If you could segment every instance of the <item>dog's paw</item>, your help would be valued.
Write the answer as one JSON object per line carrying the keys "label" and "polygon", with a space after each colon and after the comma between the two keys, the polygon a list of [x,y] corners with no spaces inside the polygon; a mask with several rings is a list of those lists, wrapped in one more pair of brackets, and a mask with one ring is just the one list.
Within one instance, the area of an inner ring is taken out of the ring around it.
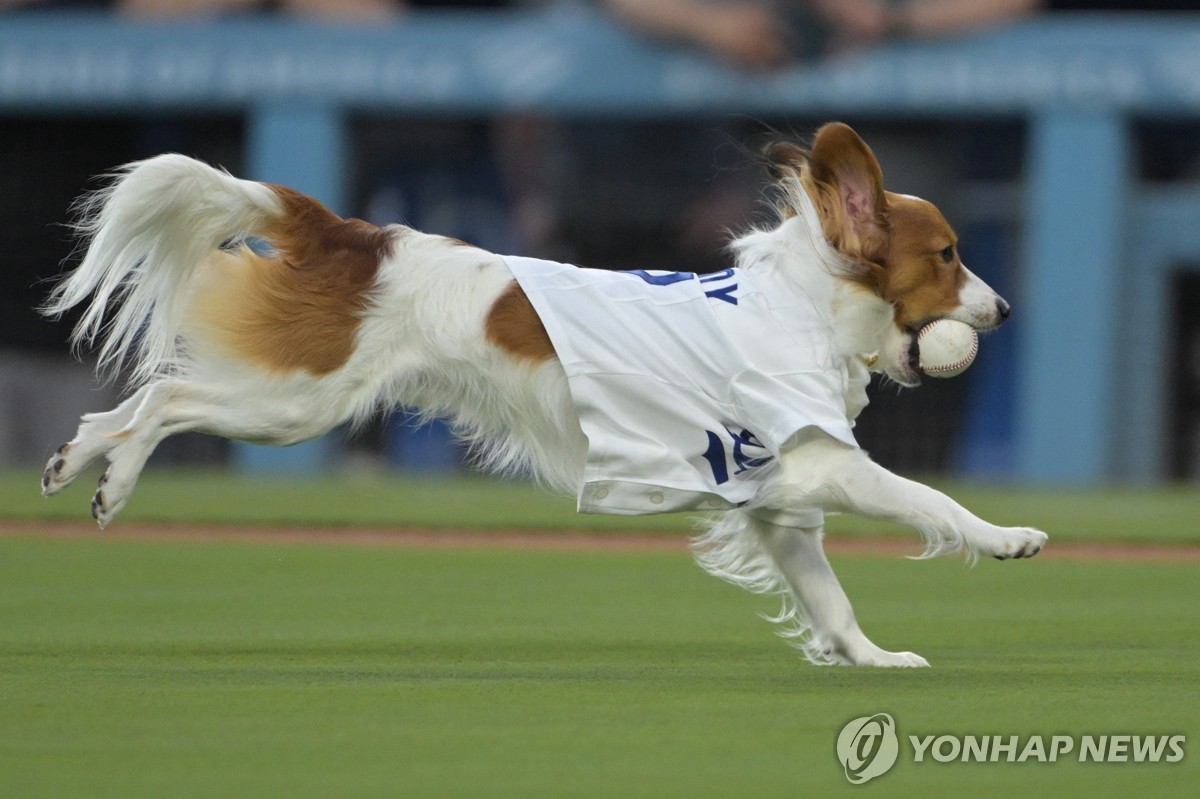
{"label": "dog's paw", "polygon": [[91,503],[91,513],[101,530],[105,529],[126,504],[128,497],[128,491],[122,491],[110,478],[111,469],[100,476],[97,490],[93,496]]}
{"label": "dog's paw", "polygon": [[62,445],[50,458],[42,474],[41,481],[42,495],[48,497],[58,493],[71,484],[78,475],[81,469],[73,464],[75,459],[71,457],[73,448],[71,442]]}
{"label": "dog's paw", "polygon": [[929,668],[930,664],[924,657],[912,652],[903,652],[899,653],[895,653],[898,663],[893,664],[900,667],[915,668]]}
{"label": "dog's paw", "polygon": [[873,646],[872,651],[859,653],[848,665],[889,668],[926,668],[930,665],[926,659],[914,652],[889,652]]}
{"label": "dog's paw", "polygon": [[996,539],[991,550],[986,553],[998,559],[1002,560],[1031,557],[1039,553],[1049,538],[1044,532],[1031,528],[998,528]]}
{"label": "dog's paw", "polygon": [[855,636],[858,640],[845,641],[839,646],[827,646],[822,653],[825,662],[841,665],[892,668],[908,668],[929,667],[928,661],[918,654],[911,652],[889,652],[877,646],[864,636]]}
{"label": "dog's paw", "polygon": [[928,668],[930,665],[926,659],[914,652],[889,652],[880,650],[879,655],[856,665],[890,668]]}

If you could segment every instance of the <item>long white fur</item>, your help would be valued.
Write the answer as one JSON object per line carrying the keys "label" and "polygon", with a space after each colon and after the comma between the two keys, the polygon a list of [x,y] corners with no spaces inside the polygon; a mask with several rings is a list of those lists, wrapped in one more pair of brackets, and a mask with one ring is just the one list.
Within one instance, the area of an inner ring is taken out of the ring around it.
{"label": "long white fur", "polygon": [[[79,228],[90,244],[83,260],[56,288],[46,312],[57,315],[92,298],[73,335],[80,344],[101,340],[101,362],[109,368],[131,360],[134,393],[114,411],[84,416],[76,437],[52,457],[43,476],[43,493],[54,494],[68,486],[91,461],[104,455],[111,463],[93,500],[93,514],[103,528],[123,508],[150,453],[164,437],[188,429],[256,442],[289,444],[317,436],[344,422],[361,421],[380,409],[403,406],[450,419],[488,469],[529,471],[553,489],[573,493],[580,481],[588,446],[572,405],[565,375],[556,358],[540,363],[516,359],[485,339],[488,312],[513,279],[499,256],[397,226],[391,255],[382,264],[349,361],[328,375],[271,374],[223,353],[187,322],[189,305],[205,264],[220,246],[254,236],[282,207],[272,189],[173,154],[129,165],[85,205]],[[821,549],[822,529],[788,526],[788,513],[799,510],[846,511],[908,523],[925,534],[927,556],[966,548],[971,553],[1024,558],[1040,549],[1046,535],[1028,528],[998,528],[977,518],[940,493],[898,477],[875,465],[862,451],[813,432],[789,444],[753,505],[721,514],[693,541],[697,562],[710,573],[752,591],[782,595],[785,632],[813,662],[903,666],[928,665],[918,655],[882,651],[865,637]],[[798,181],[784,182],[781,187],[787,212],[778,227],[750,232],[732,244],[740,267],[773,269],[788,275],[827,307],[840,357],[908,346],[891,321],[891,306],[843,277],[848,266],[823,237],[817,212]]]}
{"label": "long white fur", "polygon": [[180,361],[177,348],[179,329],[195,271],[207,261],[209,254],[227,240],[245,238],[282,209],[275,192],[262,184],[241,180],[185,156],[170,154],[121,167],[107,187],[88,196],[79,206],[76,230],[88,245],[82,263],[57,285],[43,311],[54,317],[93,296],[71,339],[77,345],[101,339],[100,362],[105,369],[115,369],[135,348],[139,350],[131,380],[140,386],[154,375],[168,372]]}

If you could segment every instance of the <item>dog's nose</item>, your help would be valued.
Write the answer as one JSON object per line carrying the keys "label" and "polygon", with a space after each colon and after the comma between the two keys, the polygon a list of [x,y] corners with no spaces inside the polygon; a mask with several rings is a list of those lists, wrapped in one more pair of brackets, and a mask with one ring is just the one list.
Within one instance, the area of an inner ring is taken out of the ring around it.
{"label": "dog's nose", "polygon": [[999,317],[1001,322],[1005,321],[1010,316],[1011,308],[1009,304],[1003,298],[998,298],[996,304]]}

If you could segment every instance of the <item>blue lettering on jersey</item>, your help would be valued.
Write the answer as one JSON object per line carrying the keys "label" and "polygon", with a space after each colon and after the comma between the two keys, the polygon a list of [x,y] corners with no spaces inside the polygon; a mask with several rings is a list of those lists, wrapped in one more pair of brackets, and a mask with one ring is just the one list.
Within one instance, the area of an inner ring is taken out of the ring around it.
{"label": "blue lettering on jersey", "polygon": [[723,271],[701,276],[699,281],[705,285],[705,295],[710,298],[726,302],[734,305],[738,305],[738,299],[735,293],[738,287],[734,269],[730,268]]}
{"label": "blue lettering on jersey", "polygon": [[736,274],[733,268],[714,273],[699,276],[695,273],[640,270],[630,270],[622,273],[633,275],[654,286],[666,286],[685,281],[697,279],[704,285],[704,293],[706,297],[734,305],[738,304],[737,290],[738,286]]}
{"label": "blue lettering on jersey", "polygon": [[751,432],[744,429],[737,431],[727,425],[723,425],[725,433],[729,440],[728,445],[725,437],[715,431],[706,431],[708,446],[703,456],[712,470],[714,481],[718,486],[730,480],[730,458],[735,469],[731,476],[736,476],[769,463],[773,458]]}

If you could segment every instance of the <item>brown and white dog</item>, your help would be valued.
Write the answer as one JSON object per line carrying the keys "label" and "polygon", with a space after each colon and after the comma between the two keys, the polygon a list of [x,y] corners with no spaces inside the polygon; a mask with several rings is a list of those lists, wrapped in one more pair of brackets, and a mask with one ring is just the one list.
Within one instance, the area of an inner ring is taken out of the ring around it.
{"label": "brown and white dog", "polygon": [[[53,316],[87,303],[72,337],[77,344],[99,341],[102,367],[130,366],[134,393],[112,411],[85,415],[75,437],[52,456],[42,478],[43,494],[57,494],[101,455],[111,462],[92,501],[92,514],[103,528],[123,509],[151,452],[167,435],[194,430],[245,441],[285,445],[319,436],[337,426],[401,404],[447,418],[474,444],[486,468],[527,469],[556,490],[579,491],[589,447],[562,363],[544,323],[501,256],[399,225],[382,227],[342,218],[292,189],[239,179],[184,156],[166,155],[127,165],[109,186],[84,201],[78,229],[88,244],[83,261],[57,285],[45,311]],[[776,227],[750,232],[732,242],[738,269],[783,275],[830,319],[832,362],[883,373],[905,387],[920,383],[914,332],[930,321],[949,317],[988,331],[1008,317],[1008,305],[961,264],[953,229],[929,201],[885,191],[880,167],[868,146],[847,126],[835,123],[820,129],[809,152],[786,142],[767,148],[779,215]],[[783,624],[813,662],[885,666],[927,666],[919,655],[884,651],[866,638],[823,553],[820,512],[851,512],[910,525],[925,535],[927,556],[964,550],[972,557],[1027,558],[1042,549],[1046,534],[1030,528],[1002,528],[981,520],[938,491],[893,475],[872,462],[862,450],[809,427],[771,454],[776,461],[752,500],[719,514],[695,543],[696,558],[709,572],[752,590],[784,596]],[[849,417],[861,408],[847,397]]]}

